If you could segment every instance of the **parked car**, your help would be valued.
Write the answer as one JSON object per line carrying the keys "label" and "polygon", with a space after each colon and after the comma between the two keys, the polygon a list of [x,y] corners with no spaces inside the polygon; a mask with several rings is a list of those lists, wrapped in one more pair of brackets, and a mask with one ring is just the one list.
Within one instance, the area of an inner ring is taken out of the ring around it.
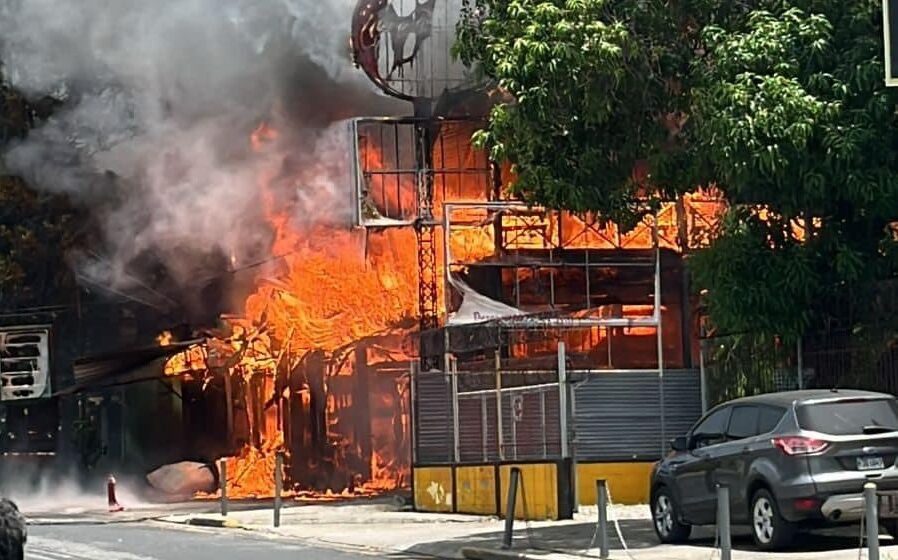
{"label": "parked car", "polygon": [[898,539],[898,401],[892,395],[850,390],[809,390],[766,394],[727,402],[709,411],[687,434],[672,441],[670,454],[655,466],[651,481],[651,507],[655,530],[662,543],[687,541],[693,525],[715,524],[717,485],[729,487],[731,523],[751,525],[754,542],[763,550],[778,550],[791,542],[796,531],[834,524],[857,522],[864,516],[863,485],[874,481],[880,493],[880,521],[886,530]]}

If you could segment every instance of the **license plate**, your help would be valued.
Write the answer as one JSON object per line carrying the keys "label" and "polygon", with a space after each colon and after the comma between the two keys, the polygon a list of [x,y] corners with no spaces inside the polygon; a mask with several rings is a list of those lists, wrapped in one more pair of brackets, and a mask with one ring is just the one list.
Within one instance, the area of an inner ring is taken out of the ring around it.
{"label": "license plate", "polygon": [[874,456],[867,457],[857,457],[857,466],[858,470],[870,470],[885,469],[884,461],[882,457]]}

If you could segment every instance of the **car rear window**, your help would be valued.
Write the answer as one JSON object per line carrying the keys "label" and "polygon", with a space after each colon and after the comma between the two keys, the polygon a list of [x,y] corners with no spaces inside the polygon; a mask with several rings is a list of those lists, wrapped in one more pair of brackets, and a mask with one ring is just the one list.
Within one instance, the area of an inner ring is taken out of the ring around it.
{"label": "car rear window", "polygon": [[758,434],[759,409],[754,406],[741,406],[734,408],[732,413],[727,431],[727,435],[733,439],[741,439],[751,437]]}
{"label": "car rear window", "polygon": [[771,432],[779,423],[785,413],[784,409],[775,407],[763,406],[761,409],[759,423],[759,434],[765,434]]}
{"label": "car rear window", "polygon": [[799,424],[802,428],[832,435],[861,435],[867,433],[873,433],[879,429],[887,432],[889,427],[898,430],[898,402],[894,399],[880,399],[878,400],[851,400],[809,404],[798,407],[796,412]]}

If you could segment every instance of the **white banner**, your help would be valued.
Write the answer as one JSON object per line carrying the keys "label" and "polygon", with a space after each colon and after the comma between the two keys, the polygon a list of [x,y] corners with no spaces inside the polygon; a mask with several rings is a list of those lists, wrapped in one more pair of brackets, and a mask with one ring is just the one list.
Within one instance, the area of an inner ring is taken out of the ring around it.
{"label": "white banner", "polygon": [[479,293],[459,279],[450,276],[450,284],[462,295],[462,304],[456,312],[448,314],[448,325],[458,325],[478,323],[503,318],[523,315],[523,311],[487,297]]}

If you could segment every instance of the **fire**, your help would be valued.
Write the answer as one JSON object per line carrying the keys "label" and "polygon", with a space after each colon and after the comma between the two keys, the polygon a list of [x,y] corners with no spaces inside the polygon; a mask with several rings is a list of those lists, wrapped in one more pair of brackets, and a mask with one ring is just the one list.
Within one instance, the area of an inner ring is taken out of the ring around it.
{"label": "fire", "polygon": [[156,339],[157,343],[161,346],[167,346],[171,344],[173,340],[173,334],[169,331],[165,331],[158,335]]}
{"label": "fire", "polygon": [[298,352],[316,349],[332,351],[365,337],[384,331],[403,320],[414,317],[416,310],[417,269],[414,258],[415,244],[414,232],[406,230],[391,230],[366,236],[363,232],[325,230],[313,233],[304,239],[289,240],[283,236],[276,245],[293,245],[293,250],[284,260],[286,271],[281,277],[264,277],[259,288],[246,302],[246,316],[255,320],[265,319],[270,326],[272,335]]}
{"label": "fire", "polygon": [[267,123],[263,122],[254,130],[250,136],[250,144],[254,151],[260,152],[267,143],[275,141],[278,137],[277,131]]}
{"label": "fire", "polygon": [[[407,380],[403,375],[414,355],[408,337],[415,324],[417,305],[416,237],[412,229],[391,229],[377,233],[324,226],[300,228],[291,217],[294,211],[278,191],[277,166],[273,164],[271,173],[258,177],[260,199],[274,235],[271,265],[260,270],[255,290],[246,300],[242,316],[225,318],[223,329],[204,343],[172,357],[165,366],[168,375],[203,369],[222,379],[229,395],[233,424],[228,444],[237,453],[227,458],[227,492],[233,498],[270,496],[273,492],[276,454],[284,451],[287,491],[299,495],[310,492],[338,495],[354,495],[393,490],[406,484],[409,470]],[[278,139],[277,131],[263,123],[250,135],[251,148],[263,155]],[[160,344],[170,342],[170,337],[160,336]]]}
{"label": "fire", "polygon": [[164,369],[165,375],[170,376],[180,375],[186,373],[203,371],[207,369],[207,354],[205,348],[200,345],[193,345],[188,349],[173,356],[166,362]]}
{"label": "fire", "polygon": [[[222,328],[201,343],[171,358],[166,365],[166,375],[203,372],[198,377],[216,388],[228,408],[226,489],[232,498],[271,496],[277,452],[283,452],[288,494],[347,496],[392,490],[406,485],[410,462],[408,380],[404,373],[415,356],[410,335],[417,324],[418,272],[416,235],[412,228],[358,229],[330,225],[304,226],[284,189],[283,167],[277,157],[278,131],[264,122],[251,133],[248,143],[269,166],[254,185],[273,234],[270,262],[259,268],[254,291],[246,297],[240,317],[225,317]],[[648,221],[631,232],[621,232],[612,224],[597,223],[593,218],[525,211],[497,214],[482,208],[456,207],[446,243],[455,263],[491,259],[501,250],[545,250],[560,246],[575,248],[645,248],[653,245],[653,229]],[[414,174],[406,176],[400,157],[372,141],[362,146],[361,158],[372,214],[366,220],[402,221],[414,213],[416,202]],[[442,219],[442,203],[493,198],[493,177],[479,173],[462,173],[454,180],[440,175],[435,185],[435,218]],[[487,169],[468,143],[468,150],[435,150],[437,165],[452,169]],[[676,205],[666,205],[658,215],[662,247],[674,248],[678,239]],[[572,343],[572,348],[594,349],[607,334],[596,328]],[[442,275],[442,231],[437,236],[437,275]],[[646,314],[646,309],[625,305],[624,316]],[[442,132],[467,138],[471,135],[461,128]],[[567,282],[564,269],[552,273],[559,284]],[[533,283],[535,271],[522,271],[519,278]],[[170,333],[162,333],[159,344],[171,344]],[[438,289],[439,309],[446,295],[442,284]],[[496,224],[501,224],[501,238],[496,238]],[[697,218],[686,216],[689,229]],[[629,334],[649,335],[645,328]]]}

